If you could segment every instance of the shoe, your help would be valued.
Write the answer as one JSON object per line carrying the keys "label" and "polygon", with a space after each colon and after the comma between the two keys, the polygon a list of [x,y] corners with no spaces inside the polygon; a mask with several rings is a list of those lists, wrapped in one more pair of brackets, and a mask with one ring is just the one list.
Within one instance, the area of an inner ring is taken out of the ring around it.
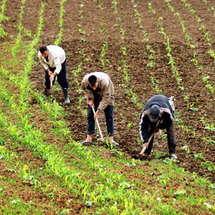
{"label": "shoe", "polygon": [[68,88],[63,88],[63,92],[65,99],[65,104],[69,104],[70,102],[68,95]]}
{"label": "shoe", "polygon": [[115,146],[119,146],[119,142],[118,144],[117,142],[113,140],[113,141],[109,143]]}
{"label": "shoe", "polygon": [[67,104],[71,103],[70,102],[70,99],[68,98],[66,98],[64,103]]}
{"label": "shoe", "polygon": [[79,144],[83,146],[88,146],[92,144],[92,142],[91,142],[84,141]]}
{"label": "shoe", "polygon": [[173,159],[177,160],[177,157],[175,153],[171,153],[170,156],[171,159]]}

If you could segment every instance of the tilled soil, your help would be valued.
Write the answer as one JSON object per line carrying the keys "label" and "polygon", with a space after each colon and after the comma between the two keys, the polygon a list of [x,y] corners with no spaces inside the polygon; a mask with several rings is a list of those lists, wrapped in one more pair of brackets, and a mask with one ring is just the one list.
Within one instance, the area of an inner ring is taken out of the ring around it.
{"label": "tilled soil", "polygon": [[[76,141],[81,141],[85,139],[86,131],[86,118],[79,107],[86,109],[86,103],[79,104],[78,98],[84,95],[79,92],[81,79],[86,73],[97,71],[105,71],[110,75],[115,87],[116,104],[114,113],[116,140],[120,145],[119,150],[124,151],[132,157],[138,154],[141,149],[141,144],[137,142],[139,138],[138,131],[139,115],[148,99],[155,94],[150,75],[150,70],[147,66],[149,53],[146,47],[149,45],[153,48],[156,65],[153,71],[159,87],[166,96],[174,96],[175,100],[176,112],[180,112],[180,117],[183,121],[183,125],[189,128],[188,132],[183,131],[179,125],[174,126],[177,144],[178,165],[192,172],[197,172],[200,176],[209,177],[214,183],[215,179],[214,171],[210,171],[201,165],[202,162],[210,161],[215,165],[215,149],[214,144],[207,144],[205,140],[215,140],[215,134],[206,129],[201,120],[203,116],[209,124],[215,121],[214,96],[205,87],[202,76],[210,75],[210,82],[214,87],[215,79],[215,73],[214,60],[208,54],[209,48],[215,49],[214,37],[215,33],[215,20],[211,13],[207,10],[207,6],[200,1],[189,0],[189,2],[197,12],[211,37],[211,47],[205,40],[204,34],[200,29],[200,25],[182,2],[171,0],[171,4],[180,15],[187,27],[187,32],[191,37],[199,60],[199,64],[203,66],[203,70],[198,70],[191,61],[193,51],[186,43],[180,23],[176,16],[169,9],[165,1],[151,0],[152,8],[156,10],[156,14],[152,14],[148,7],[148,3],[138,0],[135,8],[141,15],[143,29],[148,33],[149,42],[143,42],[143,35],[136,20],[131,0],[118,0],[118,14],[114,14],[112,1],[103,1],[102,10],[99,6],[99,1],[74,0],[65,2],[63,41],[61,45],[65,50],[67,55],[67,69],[70,87],[69,92],[71,104],[63,107],[68,114],[67,120]],[[58,34],[59,3],[57,1],[52,4],[48,3],[45,8],[45,24],[40,44],[53,44]],[[175,77],[172,73],[163,36],[159,32],[158,19],[161,15],[164,29],[169,37],[175,64],[182,80],[182,84],[185,90],[183,94],[178,88]],[[34,32],[38,21],[38,15],[34,6],[35,0],[26,5],[28,13],[23,18],[23,22],[26,28]],[[38,62],[31,73],[31,80],[35,90],[44,91],[44,72]],[[154,151],[160,150],[166,152],[166,156],[160,156],[161,160],[168,156],[167,140],[159,134],[155,138]],[[126,87],[122,70],[118,71],[121,60],[126,60],[130,81]],[[107,42],[106,58],[110,60],[103,67],[100,58],[102,47]],[[127,93],[130,88],[138,95],[140,106],[138,106],[131,101],[131,96]],[[10,1],[6,13],[9,17],[14,9],[18,10],[15,1]],[[5,29],[10,33],[16,35],[17,31],[9,22],[4,22]],[[189,96],[190,102],[194,104],[198,111],[191,111],[184,99],[184,96]],[[63,105],[63,96],[61,91],[55,91],[54,98]],[[82,61],[81,72],[74,78],[74,71]],[[205,157],[195,162],[194,156],[200,152]],[[104,134],[106,130],[103,116],[100,117],[101,125]],[[190,149],[189,154],[180,148],[187,145]],[[122,47],[126,47],[126,58],[122,54]],[[214,1],[208,1],[208,5],[215,7]],[[31,24],[27,21],[31,12]],[[85,33],[79,33],[80,26]],[[155,158],[154,152],[151,159]]]}

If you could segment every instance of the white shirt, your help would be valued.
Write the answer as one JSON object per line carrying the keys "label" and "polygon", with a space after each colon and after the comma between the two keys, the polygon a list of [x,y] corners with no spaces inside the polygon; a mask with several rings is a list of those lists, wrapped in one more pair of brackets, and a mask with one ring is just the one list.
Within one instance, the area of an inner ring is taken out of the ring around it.
{"label": "white shirt", "polygon": [[58,74],[59,74],[62,68],[61,64],[65,61],[66,57],[65,55],[65,51],[60,47],[55,45],[51,45],[47,46],[47,48],[49,51],[48,61],[43,57],[40,51],[38,53],[38,57],[40,62],[46,71],[49,67],[54,68],[54,67],[56,68],[54,72]]}

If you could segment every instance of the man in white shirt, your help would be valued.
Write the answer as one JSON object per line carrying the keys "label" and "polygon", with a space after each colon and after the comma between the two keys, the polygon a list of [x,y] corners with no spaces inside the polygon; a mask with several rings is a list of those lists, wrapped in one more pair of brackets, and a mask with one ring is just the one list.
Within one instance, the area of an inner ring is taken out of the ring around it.
{"label": "man in white shirt", "polygon": [[59,84],[62,88],[65,99],[65,103],[70,103],[70,101],[68,95],[68,81],[66,75],[66,59],[65,52],[61,47],[54,45],[51,45],[47,46],[41,46],[38,53],[38,57],[40,62],[44,68],[45,70],[45,93],[47,96],[50,95],[50,87],[55,81],[56,77]]}

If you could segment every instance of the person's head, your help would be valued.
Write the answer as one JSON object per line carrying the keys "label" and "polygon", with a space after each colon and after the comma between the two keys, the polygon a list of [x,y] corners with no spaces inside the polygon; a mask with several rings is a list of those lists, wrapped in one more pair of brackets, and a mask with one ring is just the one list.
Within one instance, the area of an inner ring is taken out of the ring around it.
{"label": "person's head", "polygon": [[39,50],[40,50],[41,53],[44,58],[48,57],[49,53],[49,51],[47,47],[45,46],[41,46]]}
{"label": "person's head", "polygon": [[160,111],[160,107],[157,105],[153,105],[150,107],[150,111],[149,118],[152,123],[156,123],[159,119]]}
{"label": "person's head", "polygon": [[94,91],[97,87],[98,85],[97,77],[95,75],[91,75],[88,79],[89,84]]}

